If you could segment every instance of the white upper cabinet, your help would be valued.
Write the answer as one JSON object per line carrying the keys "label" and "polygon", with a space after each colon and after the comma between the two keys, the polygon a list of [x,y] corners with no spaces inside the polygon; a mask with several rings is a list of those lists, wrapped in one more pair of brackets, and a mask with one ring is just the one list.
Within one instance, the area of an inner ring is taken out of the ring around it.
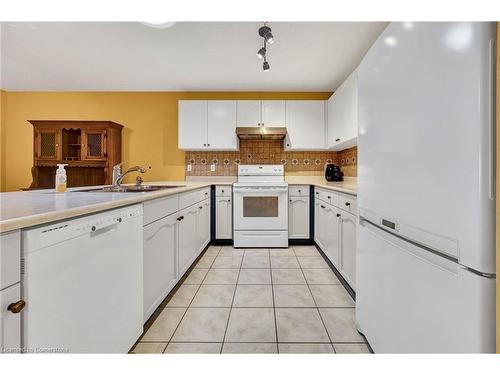
{"label": "white upper cabinet", "polygon": [[257,100],[241,100],[237,102],[237,126],[242,127],[251,127],[260,126],[261,122],[261,101]]}
{"label": "white upper cabinet", "polygon": [[237,126],[246,127],[258,126],[279,127],[286,127],[286,101],[282,100],[267,100],[263,101],[251,100],[242,100],[237,102]]}
{"label": "white upper cabinet", "polygon": [[326,101],[320,100],[297,100],[293,101],[287,101],[286,105],[287,133],[285,140],[285,150],[324,150],[326,147],[325,137],[326,139]]}
{"label": "white upper cabinet", "polygon": [[335,92],[328,101],[328,148],[334,150],[342,150],[356,145],[357,143],[357,75],[355,70]]}
{"label": "white upper cabinet", "polygon": [[261,122],[263,126],[270,127],[286,127],[286,101],[274,100],[266,100],[261,102]]}
{"label": "white upper cabinet", "polygon": [[236,124],[236,101],[225,100],[215,101],[179,100],[178,145],[180,149],[189,150],[238,150],[238,140],[235,132]]}
{"label": "white upper cabinet", "polygon": [[223,100],[221,101],[208,101],[207,108],[207,148],[210,150],[238,150],[238,141],[235,129],[236,129],[236,101]]}
{"label": "white upper cabinet", "polygon": [[191,100],[180,100],[178,107],[178,145],[180,149],[206,149],[207,135],[206,131],[207,127],[207,101]]}

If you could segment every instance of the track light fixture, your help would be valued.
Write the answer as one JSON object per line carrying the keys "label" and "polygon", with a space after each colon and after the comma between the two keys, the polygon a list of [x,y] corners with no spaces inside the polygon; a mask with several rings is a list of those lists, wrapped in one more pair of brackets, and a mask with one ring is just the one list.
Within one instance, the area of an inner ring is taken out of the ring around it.
{"label": "track light fixture", "polygon": [[263,26],[259,28],[258,32],[259,36],[263,38],[263,47],[260,48],[257,52],[257,57],[260,59],[264,59],[263,65],[263,69],[265,72],[270,70],[270,66],[267,60],[267,44],[272,44],[274,41],[274,36],[273,36],[271,28],[268,26],[266,21]]}

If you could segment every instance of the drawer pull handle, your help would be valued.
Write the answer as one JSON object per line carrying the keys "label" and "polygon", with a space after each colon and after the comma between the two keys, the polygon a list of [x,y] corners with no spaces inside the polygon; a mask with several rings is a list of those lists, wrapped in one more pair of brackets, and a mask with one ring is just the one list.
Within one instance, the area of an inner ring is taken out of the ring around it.
{"label": "drawer pull handle", "polygon": [[327,208],[323,205],[319,206],[324,209]]}
{"label": "drawer pull handle", "polygon": [[336,142],[339,142],[340,140],[340,138],[335,139]]}
{"label": "drawer pull handle", "polygon": [[345,206],[350,206],[350,203],[349,202],[345,202]]}
{"label": "drawer pull handle", "polygon": [[177,221],[180,221],[184,219],[184,216],[181,216],[177,218]]}
{"label": "drawer pull handle", "polygon": [[16,314],[21,312],[24,308],[26,304],[26,302],[22,300],[17,301],[17,302],[9,304],[7,309],[11,312]]}
{"label": "drawer pull handle", "polygon": [[336,215],[337,217],[341,217],[341,214],[337,213]]}

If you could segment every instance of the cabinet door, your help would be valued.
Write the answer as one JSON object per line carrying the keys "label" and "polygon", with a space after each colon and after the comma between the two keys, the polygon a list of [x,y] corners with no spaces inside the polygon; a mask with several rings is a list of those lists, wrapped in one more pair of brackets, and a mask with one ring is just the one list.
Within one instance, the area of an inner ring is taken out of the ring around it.
{"label": "cabinet door", "polygon": [[317,100],[303,101],[299,100],[297,101],[287,101],[286,106],[287,127],[288,133],[285,139],[285,148],[288,150],[320,150],[325,149],[326,145],[325,140],[326,132],[325,105],[326,101]]}
{"label": "cabinet door", "polygon": [[354,71],[336,91],[328,101],[328,147],[335,150],[340,150],[354,146],[357,142],[357,129],[358,125],[357,120],[357,75]]}
{"label": "cabinet door", "polygon": [[105,160],[107,155],[106,153],[107,139],[107,129],[82,129],[82,160]]}
{"label": "cabinet door", "polygon": [[294,239],[305,239],[309,238],[309,197],[294,197],[289,199],[289,238]]}
{"label": "cabinet door", "polygon": [[340,233],[340,225],[339,210],[329,204],[325,204],[325,236],[326,248],[325,252],[330,260],[336,267],[340,269],[341,262],[340,257],[340,239],[339,241]]}
{"label": "cabinet door", "polygon": [[210,150],[238,150],[238,140],[236,134],[236,101],[208,101],[207,126],[207,148]]}
{"label": "cabinet door", "polygon": [[264,126],[271,127],[286,127],[286,101],[274,100],[266,100],[262,102],[262,122]]}
{"label": "cabinet door", "polygon": [[197,232],[198,240],[196,250],[198,254],[203,250],[210,240],[210,201],[211,200],[207,199],[199,203],[197,217]]}
{"label": "cabinet door", "polygon": [[243,100],[241,101],[237,101],[237,126],[245,127],[249,127],[260,126],[261,122],[261,101],[255,100]]}
{"label": "cabinet door", "polygon": [[178,271],[179,269],[178,277],[181,278],[186,271],[191,266],[197,255],[197,247],[199,244],[198,236],[196,235],[197,231],[197,227],[198,205],[195,205],[183,210],[178,213],[179,222],[178,229]]}
{"label": "cabinet door", "polygon": [[346,279],[352,288],[355,289],[356,271],[355,262],[356,264],[356,231],[357,225],[355,216],[349,213],[342,212],[340,220],[341,234],[340,238],[341,242],[340,248],[341,252],[341,269],[343,272]]}
{"label": "cabinet door", "polygon": [[20,299],[20,285],[19,283],[0,291],[0,352],[7,352],[18,353],[21,346],[21,313],[14,313],[8,310],[8,306],[12,303],[18,302]]}
{"label": "cabinet door", "polygon": [[177,240],[176,236],[177,220],[178,214],[173,214],[145,226],[143,230],[143,284],[144,322],[148,319],[175,285],[177,280],[176,257]]}
{"label": "cabinet door", "polygon": [[232,201],[231,197],[219,196],[216,199],[216,239],[232,239]]}
{"label": "cabinet door", "polygon": [[62,134],[60,130],[48,129],[40,128],[35,131],[35,158],[38,160],[61,160],[62,157],[61,152],[62,146],[61,148],[62,141],[61,134]]}
{"label": "cabinet door", "polygon": [[178,107],[178,147],[181,149],[206,149],[207,139],[207,135],[206,131],[207,127],[207,101],[187,100],[180,100]]}
{"label": "cabinet door", "polygon": [[325,204],[318,199],[315,199],[315,228],[314,226],[315,234],[315,241],[322,250],[326,252],[327,244],[325,235],[326,221],[326,213],[325,208],[326,208]]}

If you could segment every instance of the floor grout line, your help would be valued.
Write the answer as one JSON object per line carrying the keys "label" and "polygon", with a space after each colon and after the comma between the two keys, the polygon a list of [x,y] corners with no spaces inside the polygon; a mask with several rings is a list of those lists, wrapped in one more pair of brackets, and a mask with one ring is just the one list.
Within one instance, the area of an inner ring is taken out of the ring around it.
{"label": "floor grout line", "polygon": [[[277,325],[276,308],[274,292],[274,286],[273,279],[272,266],[270,270],[271,283],[271,287],[273,303],[273,311],[275,327],[276,342],[276,346],[277,354],[280,354],[279,349],[279,342]],[[271,265],[271,257],[269,252],[270,267]]]}
{"label": "floor grout line", "polygon": [[[162,353],[163,354],[167,348],[174,336],[188,311],[200,288],[203,283],[203,282],[208,274],[208,271],[203,278],[197,289],[190,302],[184,313],[176,326],[176,327],[171,335],[168,343],[164,349]],[[200,259],[201,260],[206,254],[206,250],[205,252]],[[182,286],[184,285],[184,281],[181,285]],[[219,251],[220,253],[220,248]],[[193,284],[188,284],[191,285]]]}
{"label": "floor grout line", "polygon": [[240,263],[240,267],[238,271],[238,274],[234,290],[230,308],[223,337],[221,346],[220,351],[221,355],[224,347],[225,340],[230,319],[233,308],[234,300],[238,286],[239,277],[241,272],[241,268],[243,261],[243,256],[242,259]]}
{"label": "floor grout line", "polygon": [[329,339],[333,352],[336,353],[335,347],[334,346],[332,342],[332,339],[324,321],[320,311],[317,305],[317,303],[313,293],[310,287],[307,279],[302,268],[302,266],[299,261],[299,263],[300,269],[306,282],[307,287],[311,296],[316,307],[316,310],[319,316],[325,330]]}

